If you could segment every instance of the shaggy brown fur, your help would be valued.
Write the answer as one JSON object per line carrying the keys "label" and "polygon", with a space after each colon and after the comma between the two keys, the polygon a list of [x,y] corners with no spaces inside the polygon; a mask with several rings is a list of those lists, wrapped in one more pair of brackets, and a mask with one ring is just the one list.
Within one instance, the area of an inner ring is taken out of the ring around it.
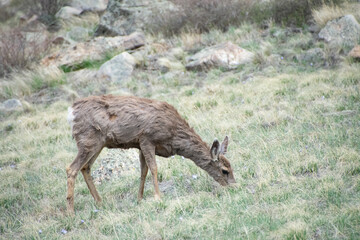
{"label": "shaggy brown fur", "polygon": [[74,212],[74,184],[77,173],[81,170],[90,191],[96,202],[100,202],[101,198],[95,188],[90,173],[90,168],[103,148],[138,148],[141,168],[141,181],[138,196],[139,201],[143,198],[144,183],[149,168],[151,172],[155,190],[155,198],[161,198],[157,180],[157,168],[155,158],[155,154],[160,156],[167,157],[177,154],[193,160],[197,166],[203,169],[218,182],[224,186],[235,182],[231,166],[225,155],[228,143],[227,136],[221,146],[216,139],[210,149],[180,115],[174,107],[164,102],[135,97],[107,95],[109,96],[93,96],[76,101],[68,113],[73,115],[72,123],[73,129],[73,136],[76,141],[78,149],[78,155],[67,169],[68,185],[67,199],[69,212]]}

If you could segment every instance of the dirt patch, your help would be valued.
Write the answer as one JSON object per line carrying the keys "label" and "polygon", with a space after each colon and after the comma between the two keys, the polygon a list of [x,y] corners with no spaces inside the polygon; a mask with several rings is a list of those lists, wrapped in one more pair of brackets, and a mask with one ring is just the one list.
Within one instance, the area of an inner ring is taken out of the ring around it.
{"label": "dirt patch", "polygon": [[138,154],[138,150],[134,149],[122,150],[124,149],[109,149],[105,157],[100,159],[100,164],[99,168],[95,170],[92,174],[95,184],[100,184],[104,181],[107,181],[111,179],[117,179],[123,176],[136,173],[140,176],[140,164]]}

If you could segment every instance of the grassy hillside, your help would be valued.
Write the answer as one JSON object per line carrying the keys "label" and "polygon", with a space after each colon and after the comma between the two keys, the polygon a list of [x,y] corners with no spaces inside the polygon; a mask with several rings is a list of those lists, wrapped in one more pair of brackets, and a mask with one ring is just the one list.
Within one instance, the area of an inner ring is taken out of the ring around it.
{"label": "grassy hillside", "polygon": [[[306,29],[290,33],[286,29],[271,24],[267,34],[253,25],[243,24],[224,33],[216,30],[201,34],[188,33],[162,40],[154,36],[147,36],[149,43],[145,51],[157,53],[164,42],[172,47],[180,47],[189,52],[220,42],[231,41],[255,53],[255,61],[232,71],[214,69],[207,72],[192,72],[162,73],[139,68],[133,74],[132,78],[122,86],[86,78],[84,72],[64,72],[60,69],[33,69],[14,74],[10,80],[1,82],[0,99],[17,97],[30,102],[23,111],[9,113],[0,111],[0,239],[360,239],[360,63],[339,56],[337,51],[316,40]],[[110,158],[130,167],[117,178],[111,178],[96,185],[104,203],[96,206],[81,175],[78,175],[75,187],[75,216],[66,215],[66,166],[72,162],[78,152],[65,116],[74,97],[105,93],[129,94],[166,101],[175,106],[181,114],[204,140],[210,144],[215,137],[222,140],[228,134],[230,141],[227,155],[232,164],[237,186],[223,188],[191,161],[178,156],[168,159],[157,157],[158,171],[162,201],[153,200],[153,186],[148,173],[143,202],[137,203],[137,193],[140,182],[140,172],[134,151],[119,153],[105,148],[91,170],[101,169],[103,160]],[[296,57],[313,48],[321,48],[326,53],[324,62],[299,61]],[[89,63],[89,73],[99,67]]]}
{"label": "grassy hillside", "polygon": [[[159,174],[162,184],[169,184],[161,202],[154,201],[151,180],[148,176],[144,201],[138,204],[136,200],[140,171],[122,176],[119,180],[106,181],[97,187],[103,199],[103,206],[96,206],[81,176],[77,177],[75,201],[76,217],[65,216],[65,203],[66,181],[65,166],[71,162],[76,154],[76,148],[66,121],[68,102],[60,101],[47,105],[38,105],[28,112],[3,116],[0,126],[2,136],[0,145],[1,181],[0,186],[1,238],[7,239],[18,238],[62,238],[89,239],[108,238],[131,239],[237,239],[241,238],[280,239],[338,238],[357,239],[360,233],[360,168],[359,155],[360,137],[359,118],[360,102],[359,83],[360,69],[359,64],[347,64],[337,69],[275,74],[268,76],[257,74],[249,80],[242,81],[242,71],[226,73],[216,69],[197,79],[204,85],[197,89],[193,83],[169,88],[167,82],[157,82],[157,90],[151,97],[171,102],[208,143],[216,136],[220,138],[228,134],[231,140],[228,153],[239,186],[232,188],[222,188],[189,160],[178,157],[167,159],[158,158]],[[187,73],[181,81],[193,79],[193,73]],[[108,152],[104,151],[99,158],[104,158]],[[60,234],[63,228],[68,232],[64,235]],[[93,169],[99,166],[99,159]]]}

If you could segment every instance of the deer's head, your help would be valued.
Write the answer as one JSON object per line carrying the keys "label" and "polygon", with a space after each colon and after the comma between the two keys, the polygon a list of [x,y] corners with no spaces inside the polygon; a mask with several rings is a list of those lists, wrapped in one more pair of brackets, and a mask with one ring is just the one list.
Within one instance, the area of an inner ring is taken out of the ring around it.
{"label": "deer's head", "polygon": [[229,184],[236,183],[230,163],[225,156],[225,155],[227,151],[228,141],[228,137],[226,136],[221,144],[221,146],[217,139],[215,139],[213,143],[210,152],[211,150],[211,156],[213,160],[212,164],[215,166],[215,170],[219,172],[215,173],[216,177],[215,180],[224,186]]}

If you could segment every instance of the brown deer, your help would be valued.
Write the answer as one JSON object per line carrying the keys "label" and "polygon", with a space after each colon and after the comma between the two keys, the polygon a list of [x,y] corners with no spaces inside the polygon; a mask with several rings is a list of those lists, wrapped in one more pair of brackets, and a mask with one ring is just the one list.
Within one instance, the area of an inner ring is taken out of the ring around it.
{"label": "brown deer", "polygon": [[227,150],[228,142],[227,135],[221,145],[218,140],[214,141],[210,149],[180,115],[174,107],[165,102],[135,97],[107,95],[109,96],[94,96],[81,99],[75,102],[69,110],[68,120],[72,127],[72,132],[78,148],[78,153],[74,161],[66,168],[67,176],[67,208],[70,213],[74,213],[74,190],[75,178],[80,170],[95,201],[99,203],[101,199],[92,180],[90,170],[92,165],[103,148],[120,148],[124,149],[133,148],[138,148],[141,168],[141,180],[138,195],[138,201],[142,199],[147,171],[150,169],[155,190],[155,198],[160,200],[160,194],[157,177],[157,167],[155,159],[155,155],[167,157],[177,154],[190,159],[198,166],[204,170],[219,183],[224,186],[235,182],[230,162],[224,156]]}

